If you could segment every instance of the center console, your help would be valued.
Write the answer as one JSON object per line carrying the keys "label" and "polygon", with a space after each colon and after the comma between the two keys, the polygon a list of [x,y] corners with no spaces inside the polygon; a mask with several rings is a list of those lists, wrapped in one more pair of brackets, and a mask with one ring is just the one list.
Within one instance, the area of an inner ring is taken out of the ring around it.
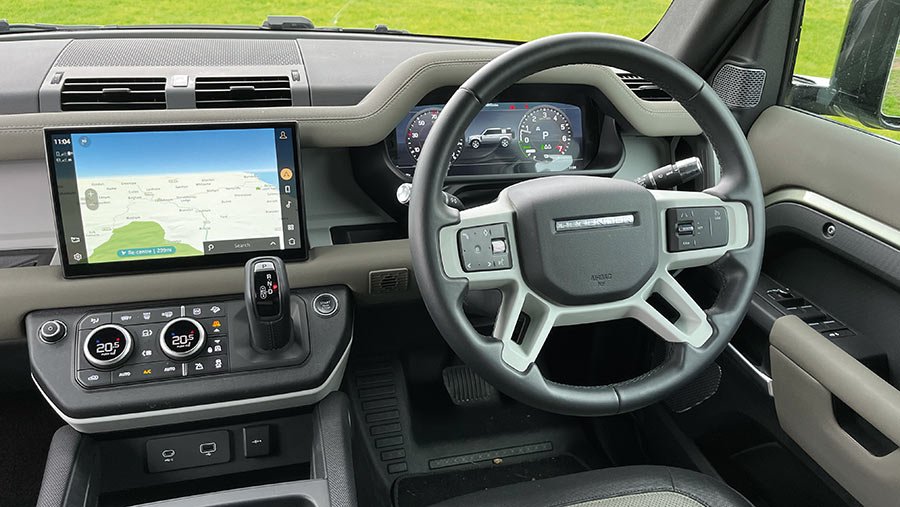
{"label": "center console", "polygon": [[243,265],[243,293],[203,297],[205,287],[198,285],[195,298],[173,293],[169,299],[130,304],[58,308],[31,312],[25,320],[32,375],[37,388],[68,426],[58,431],[51,446],[39,505],[119,506],[124,505],[302,505],[306,506],[355,505],[352,475],[348,401],[338,390],[349,357],[353,325],[352,293],[345,285],[291,288],[283,260],[302,261],[308,257],[296,123],[195,125],[47,130],[46,141],[63,272],[66,277],[91,277]]}
{"label": "center console", "polygon": [[246,262],[244,295],[234,297],[163,301],[139,305],[62,309],[33,312],[26,319],[33,378],[41,391],[62,418],[79,431],[90,433],[124,430],[251,413],[313,404],[338,388],[349,352],[352,330],[352,308],[349,289],[341,285],[291,290],[282,262],[278,257],[258,257]]}

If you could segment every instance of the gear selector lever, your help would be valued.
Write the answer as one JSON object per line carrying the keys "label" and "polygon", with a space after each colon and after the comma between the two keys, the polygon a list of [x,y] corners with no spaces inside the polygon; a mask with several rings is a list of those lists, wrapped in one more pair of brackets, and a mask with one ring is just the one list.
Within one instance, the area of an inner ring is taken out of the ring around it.
{"label": "gear selector lever", "polygon": [[252,346],[261,351],[274,351],[282,348],[291,342],[293,333],[290,287],[284,264],[280,257],[255,257],[245,264],[245,303],[247,307],[247,314],[250,324]]}

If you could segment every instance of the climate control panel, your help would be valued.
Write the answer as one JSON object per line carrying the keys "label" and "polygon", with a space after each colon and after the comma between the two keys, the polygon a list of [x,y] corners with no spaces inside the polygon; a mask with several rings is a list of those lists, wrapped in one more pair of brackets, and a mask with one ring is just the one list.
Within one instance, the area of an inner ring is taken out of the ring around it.
{"label": "climate control panel", "polygon": [[[49,309],[29,313],[25,320],[32,376],[37,386],[58,413],[74,428],[87,432],[119,430],[258,411],[277,410],[314,403],[340,386],[341,374],[348,359],[353,327],[353,308],[350,288],[340,285],[291,289],[282,270],[267,297],[279,290],[282,325],[268,326],[267,316],[259,316],[249,292],[216,298],[166,301],[103,306]],[[248,266],[249,274],[258,263],[273,261],[265,257]],[[247,284],[256,294],[260,290],[255,284]]]}
{"label": "climate control panel", "polygon": [[124,311],[94,312],[87,315],[79,321],[76,330],[81,349],[76,361],[76,380],[83,386],[88,388],[220,373],[229,371],[228,350],[229,303],[222,301],[198,304],[139,309]]}

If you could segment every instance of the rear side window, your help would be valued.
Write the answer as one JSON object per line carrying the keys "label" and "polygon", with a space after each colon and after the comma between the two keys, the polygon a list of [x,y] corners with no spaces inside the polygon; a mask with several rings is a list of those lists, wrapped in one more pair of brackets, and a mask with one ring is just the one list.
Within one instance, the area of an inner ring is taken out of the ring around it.
{"label": "rear side window", "polygon": [[893,0],[806,0],[804,8],[792,82],[787,91],[784,103],[811,112],[855,128],[859,128],[900,142],[900,11],[900,2]]}

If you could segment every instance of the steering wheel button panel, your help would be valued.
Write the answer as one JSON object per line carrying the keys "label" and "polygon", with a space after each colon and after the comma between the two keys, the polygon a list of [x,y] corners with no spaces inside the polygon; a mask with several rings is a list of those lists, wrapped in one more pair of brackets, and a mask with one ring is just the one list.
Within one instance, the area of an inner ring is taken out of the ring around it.
{"label": "steering wheel button panel", "polygon": [[508,230],[506,224],[493,224],[476,227],[472,227],[460,230],[458,236],[458,244],[462,267],[465,272],[489,271],[511,269],[511,259],[508,244]]}
{"label": "steering wheel button panel", "polygon": [[667,247],[669,252],[678,252],[701,249],[721,247],[728,244],[729,232],[727,213],[725,208],[720,206],[683,208],[668,209],[666,213],[667,231]]}

